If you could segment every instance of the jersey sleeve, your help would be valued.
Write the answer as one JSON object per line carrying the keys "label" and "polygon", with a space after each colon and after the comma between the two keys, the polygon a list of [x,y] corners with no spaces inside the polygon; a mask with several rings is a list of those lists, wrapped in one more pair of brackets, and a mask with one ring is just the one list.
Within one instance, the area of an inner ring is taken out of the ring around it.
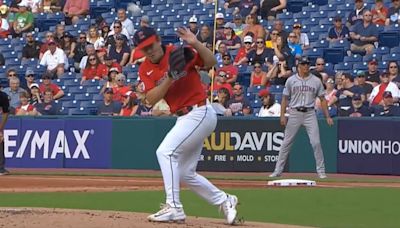
{"label": "jersey sleeve", "polygon": [[[292,80],[290,80],[291,78],[289,77],[285,84],[285,87],[282,94],[286,96],[290,96],[291,86],[292,88],[291,84],[292,86]],[[292,75],[291,77],[293,77]]]}
{"label": "jersey sleeve", "polygon": [[321,80],[316,77],[315,77],[318,84],[317,91],[317,96],[319,97],[323,97],[325,95],[325,91],[322,83]]}
{"label": "jersey sleeve", "polygon": [[200,55],[199,55],[198,51],[191,47],[190,48],[194,54],[194,57],[192,63],[194,68],[194,66],[204,67],[202,66],[204,66],[204,62]]}

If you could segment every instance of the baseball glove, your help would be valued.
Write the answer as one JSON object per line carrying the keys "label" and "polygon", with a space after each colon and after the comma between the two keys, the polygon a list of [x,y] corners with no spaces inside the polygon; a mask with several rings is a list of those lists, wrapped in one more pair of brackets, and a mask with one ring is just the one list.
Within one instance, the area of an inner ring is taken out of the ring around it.
{"label": "baseball glove", "polygon": [[169,70],[168,74],[172,79],[177,80],[187,75],[187,73],[185,70],[186,65],[193,59],[194,55],[191,49],[187,47],[180,47],[170,52],[169,60]]}

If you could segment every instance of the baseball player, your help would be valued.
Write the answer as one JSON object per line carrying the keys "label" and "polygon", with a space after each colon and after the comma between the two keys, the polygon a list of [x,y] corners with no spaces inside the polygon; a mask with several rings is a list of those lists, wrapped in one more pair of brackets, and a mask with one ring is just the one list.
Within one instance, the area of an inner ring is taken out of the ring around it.
{"label": "baseball player", "polygon": [[[321,101],[321,106],[327,122],[329,126],[333,126],[333,121],[328,112],[327,103],[324,97],[324,90],[323,85],[320,79],[314,75],[310,73],[310,62],[307,56],[302,56],[298,63],[297,73],[288,78],[287,82],[286,82],[281,104],[281,110],[280,121],[283,126],[286,126],[285,131],[285,135],[279,154],[274,172],[269,177],[278,177],[282,174],[289,152],[299,128],[302,124],[306,129],[308,135],[313,149],[316,162],[316,169],[319,178],[326,178],[323,152],[320,142],[318,123],[314,107],[316,98],[319,97]],[[289,116],[288,121],[285,115],[287,107],[288,107]]]}
{"label": "baseball player", "polygon": [[0,105],[1,109],[0,111],[2,118],[1,117],[0,128],[0,176],[9,174],[9,173],[5,168],[5,163],[4,144],[4,136],[3,136],[5,124],[6,124],[10,110],[9,96],[5,93],[1,91],[0,92]]}
{"label": "baseball player", "polygon": [[172,45],[165,46],[161,44],[161,40],[153,28],[143,27],[136,32],[134,37],[137,49],[142,51],[146,57],[139,69],[139,75],[144,84],[145,97],[149,103],[154,104],[164,98],[170,107],[171,112],[178,116],[176,123],[163,140],[156,152],[163,178],[166,195],[166,204],[156,213],[148,216],[148,221],[161,222],[182,222],[186,218],[180,198],[180,181],[184,182],[192,190],[211,204],[220,206],[223,211],[228,224],[234,224],[237,216],[236,206],[238,202],[237,197],[226,193],[219,189],[202,176],[195,172],[202,149],[204,140],[212,133],[216,126],[217,118],[212,106],[206,102],[207,96],[201,84],[200,77],[196,70],[195,66],[208,67],[215,65],[216,61],[211,51],[201,44],[190,30],[186,28],[178,28],[177,34],[189,47],[176,47]]}

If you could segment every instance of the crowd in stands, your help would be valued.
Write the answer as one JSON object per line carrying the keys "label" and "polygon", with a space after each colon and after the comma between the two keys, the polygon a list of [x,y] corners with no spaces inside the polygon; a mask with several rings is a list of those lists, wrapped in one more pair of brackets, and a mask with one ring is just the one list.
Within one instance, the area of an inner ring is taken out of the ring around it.
{"label": "crowd in stands", "polygon": [[[338,63],[346,67],[346,59],[357,59],[358,63],[366,63],[359,69],[340,69],[325,60],[322,55],[314,56],[311,72],[320,78],[326,89],[326,96],[331,116],[400,116],[399,100],[400,96],[400,79],[397,59],[385,62],[386,70],[380,67],[383,61],[375,52],[381,47],[379,41],[380,27],[387,27],[400,24],[400,0],[376,0],[372,1],[356,0],[344,1],[354,7],[347,15],[338,14],[331,17],[329,28],[325,28],[325,35],[317,42],[311,42],[309,30],[297,20],[283,20],[279,17],[287,12],[288,2],[284,0],[218,0],[219,11],[212,18],[216,22],[215,31],[212,21],[201,21],[199,15],[193,15],[184,23],[196,36],[198,40],[215,53],[218,65],[211,69],[198,68],[205,88],[218,115],[225,116],[252,116],[267,117],[280,115],[280,102],[286,79],[296,73],[297,59],[316,50],[316,44],[325,45],[349,43],[344,60]],[[91,20],[90,0],[41,1],[29,0],[13,0],[0,4],[0,40],[20,40],[25,45],[18,50],[21,63],[33,62],[22,75],[16,66],[8,67],[10,59],[0,54],[0,65],[5,65],[7,82],[3,89],[10,97],[13,114],[20,115],[92,114],[111,116],[171,116],[168,105],[163,99],[153,107],[146,101],[137,68],[145,59],[144,53],[135,50],[134,34],[137,27],[150,27],[158,24],[151,21],[152,17],[145,14],[138,16],[138,24],[125,8],[118,8],[111,22],[100,15]],[[42,14],[62,14],[64,19],[46,31],[38,31],[36,20]],[[91,112],[65,112],[71,108],[79,108],[83,100]],[[71,30],[89,19],[91,23],[76,30]],[[316,111],[322,115],[318,100],[315,105]],[[217,4],[212,1],[202,1],[206,5]],[[73,94],[75,90],[84,92],[78,96]],[[130,72],[124,69],[137,69]]]}

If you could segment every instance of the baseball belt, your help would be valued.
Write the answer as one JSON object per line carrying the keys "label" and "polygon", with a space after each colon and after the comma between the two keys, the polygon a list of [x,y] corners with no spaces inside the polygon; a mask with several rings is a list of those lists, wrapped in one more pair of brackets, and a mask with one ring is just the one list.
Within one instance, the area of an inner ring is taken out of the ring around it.
{"label": "baseball belt", "polygon": [[182,116],[187,114],[191,111],[196,107],[200,107],[206,105],[207,101],[205,100],[204,100],[192,106],[190,106],[184,107],[176,111],[175,114],[178,116]]}

